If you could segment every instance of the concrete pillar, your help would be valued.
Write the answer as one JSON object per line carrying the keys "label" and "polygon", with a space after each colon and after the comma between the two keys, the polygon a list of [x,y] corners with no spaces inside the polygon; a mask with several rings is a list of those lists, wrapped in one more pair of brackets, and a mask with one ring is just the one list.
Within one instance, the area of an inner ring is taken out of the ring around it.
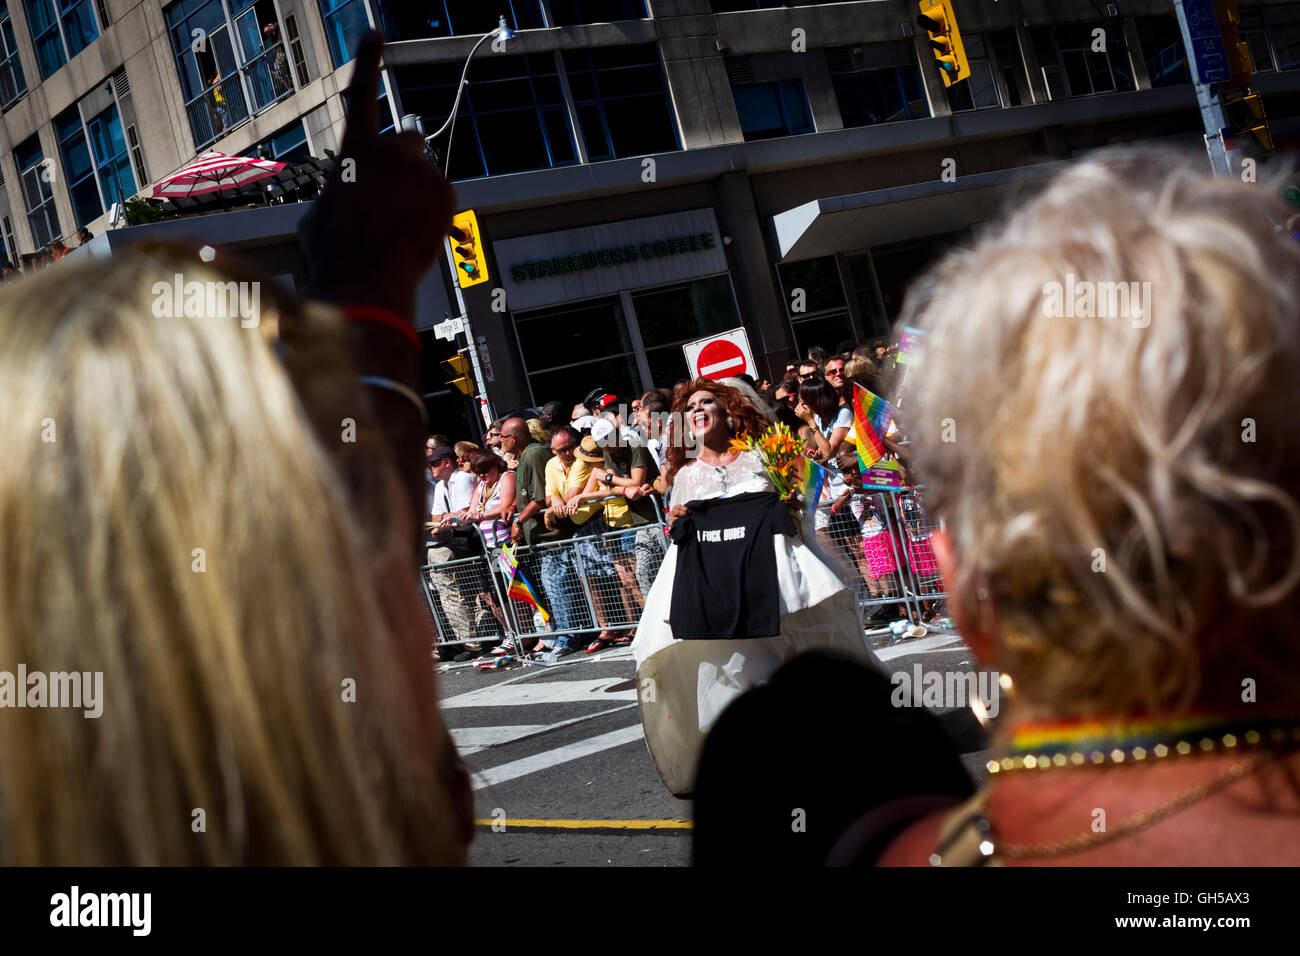
{"label": "concrete pillar", "polygon": [[771,381],[776,381],[787,363],[796,358],[781,297],[775,278],[772,254],[765,239],[766,227],[757,210],[748,176],[741,172],[728,172],[716,181],[718,201],[716,210],[721,232],[732,239],[727,254],[742,319],[751,336],[751,343],[760,372]]}

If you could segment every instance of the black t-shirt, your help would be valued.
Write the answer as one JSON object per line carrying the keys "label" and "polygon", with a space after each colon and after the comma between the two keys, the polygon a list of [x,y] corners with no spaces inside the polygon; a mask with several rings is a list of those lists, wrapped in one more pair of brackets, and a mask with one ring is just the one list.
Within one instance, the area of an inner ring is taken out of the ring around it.
{"label": "black t-shirt", "polygon": [[675,639],[714,639],[771,637],[780,634],[780,598],[773,536],[797,533],[786,503],[771,491],[693,502],[690,514],[675,521],[671,535],[678,549],[670,611],[670,623]]}

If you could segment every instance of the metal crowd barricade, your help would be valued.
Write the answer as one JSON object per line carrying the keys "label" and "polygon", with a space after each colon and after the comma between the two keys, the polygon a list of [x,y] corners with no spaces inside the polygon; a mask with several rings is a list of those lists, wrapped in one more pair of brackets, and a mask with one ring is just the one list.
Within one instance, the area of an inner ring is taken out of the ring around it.
{"label": "metal crowd barricade", "polygon": [[[834,559],[845,582],[855,593],[870,631],[873,618],[883,627],[891,617],[906,618],[910,624],[921,624],[929,629],[935,626],[923,620],[929,610],[936,616],[942,616],[943,584],[928,541],[934,528],[925,517],[916,489],[867,486],[862,494],[855,495],[835,512],[830,508],[835,502],[824,502],[818,507],[817,541]],[[896,608],[899,613],[891,616],[890,609]]]}
{"label": "metal crowd barricade", "polygon": [[[520,642],[534,638],[549,639],[563,636],[595,635],[603,631],[629,632],[637,626],[645,599],[667,551],[668,542],[662,501],[655,495],[657,522],[624,529],[613,529],[552,542],[518,546],[512,552],[524,577],[549,619],[544,621],[530,602],[508,595],[509,582],[498,563],[498,550],[481,538],[483,554],[424,566],[421,570],[422,589],[435,626],[437,645],[463,645],[473,642],[493,643],[510,638],[521,652]],[[591,521],[604,521],[599,514]]]}

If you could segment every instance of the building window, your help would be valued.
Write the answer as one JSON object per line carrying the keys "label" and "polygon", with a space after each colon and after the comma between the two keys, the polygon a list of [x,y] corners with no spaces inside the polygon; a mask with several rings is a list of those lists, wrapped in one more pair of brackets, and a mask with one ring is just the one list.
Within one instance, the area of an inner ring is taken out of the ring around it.
{"label": "building window", "polygon": [[514,324],[534,403],[556,400],[578,402],[594,384],[616,395],[634,395],[690,376],[681,346],[685,343],[742,325],[728,274],[722,275],[516,314]]}
{"label": "building window", "polygon": [[105,208],[134,196],[137,190],[137,183],[133,175],[130,152],[116,104],[109,107],[87,121],[86,127],[92,150]]}
{"label": "building window", "polygon": [[612,22],[634,19],[648,18],[645,0],[551,0],[550,7],[554,27],[589,23]]}
{"label": "building window", "polygon": [[813,125],[802,80],[786,80],[732,85],[733,95],[745,140],[749,141],[812,132]]}
{"label": "building window", "polygon": [[515,30],[546,27],[539,0],[500,0],[496,3],[485,3],[477,0],[377,0],[376,19],[381,30],[389,41],[486,34],[497,29],[500,15]]}
{"label": "building window", "polygon": [[1137,24],[1141,46],[1151,87],[1156,88],[1191,83],[1191,78],[1179,23],[1173,16],[1138,16]]}
{"label": "building window", "polygon": [[741,322],[728,275],[721,275],[676,285],[631,293],[635,318],[645,352],[650,379],[646,387],[669,386],[678,379],[693,377],[693,372],[687,367],[682,346],[688,342],[739,327]]}
{"label": "building window", "polygon": [[1257,9],[1240,10],[1240,20],[1238,31],[1241,39],[1247,42],[1256,73],[1273,72],[1272,56],[1261,12]]}
{"label": "building window", "polygon": [[[475,178],[571,164],[578,159],[565,108],[554,56],[546,53],[523,56],[497,55],[474,61],[453,128],[434,144],[443,149],[443,160],[451,179]],[[442,127],[453,104],[462,69],[459,63],[400,67],[394,71],[403,111],[420,115],[428,132]]]}
{"label": "building window", "polygon": [[164,10],[196,150],[202,149],[248,119],[291,94],[295,88],[282,26],[273,0],[180,0]]}
{"label": "building window", "polygon": [[54,124],[77,226],[83,227],[103,214],[111,203],[123,202],[135,194],[138,188],[132,170],[129,150],[116,104],[111,104],[83,123],[82,104],[76,104],[56,118]]}
{"label": "building window", "polygon": [[102,214],[102,207],[89,146],[78,109],[75,105],[55,119],[54,127],[63,161],[64,171],[77,225],[84,226]]}
{"label": "building window", "polygon": [[336,68],[350,62],[354,55],[361,35],[371,27],[364,0],[320,0],[321,11],[333,62]]}
{"label": "building window", "polygon": [[821,258],[778,264],[777,269],[784,296],[785,309],[790,320],[798,354],[804,355],[815,345],[832,351],[839,342],[856,340],[840,273],[834,255]]}
{"label": "building window", "polygon": [[1031,27],[1031,34],[1051,100],[1135,89],[1122,29],[1118,21]]}
{"label": "building window", "polygon": [[28,92],[25,79],[9,14],[6,3],[0,0],[0,108],[6,109]]}
{"label": "building window", "polygon": [[612,394],[629,395],[643,391],[634,348],[620,296],[611,296],[515,315],[515,326],[522,357],[534,400],[538,403],[554,400],[579,401],[594,382]]}
{"label": "building window", "polygon": [[289,163],[299,163],[311,158],[311,149],[304,121],[299,119],[281,129],[271,136],[249,148],[248,154],[275,161]]}
{"label": "building window", "polygon": [[1280,6],[1267,8],[1268,32],[1276,70],[1288,70],[1300,68],[1300,4],[1289,4]]}
{"label": "building window", "polygon": [[16,148],[14,152],[16,165],[20,173],[21,188],[35,247],[39,250],[61,235],[50,182],[53,177],[44,159],[38,137],[34,135]]}
{"label": "building window", "polygon": [[47,78],[97,38],[99,29],[92,3],[88,0],[26,0],[28,20],[42,78]]}
{"label": "building window", "polygon": [[844,2],[852,2],[852,0],[709,0],[710,10],[714,13],[722,13],[763,9],[777,9],[823,2],[835,3]]}
{"label": "building window", "polygon": [[983,34],[972,34],[962,39],[972,74],[965,81],[953,84],[947,91],[950,107],[953,112],[998,108],[1004,105],[1002,92],[999,87],[1002,80],[993,50]]}
{"label": "building window", "polygon": [[844,128],[849,128],[929,116],[930,112],[913,46],[907,41],[893,41],[885,43],[870,43],[858,48],[841,47],[826,49],[825,54]]}
{"label": "building window", "polygon": [[680,148],[676,119],[656,44],[565,51],[563,61],[589,158],[596,161],[672,151]]}

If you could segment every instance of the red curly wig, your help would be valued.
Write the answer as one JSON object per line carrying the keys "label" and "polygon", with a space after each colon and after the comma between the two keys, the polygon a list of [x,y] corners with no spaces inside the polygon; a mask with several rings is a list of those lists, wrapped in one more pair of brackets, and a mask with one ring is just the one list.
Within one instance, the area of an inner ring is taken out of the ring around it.
{"label": "red curly wig", "polygon": [[716,381],[701,378],[695,380],[672,404],[668,431],[665,437],[668,442],[666,480],[670,487],[677,471],[687,462],[684,413],[691,396],[700,390],[714,394],[734,424],[730,431],[733,438],[748,436],[758,438],[771,422],[743,396],[741,391]]}

